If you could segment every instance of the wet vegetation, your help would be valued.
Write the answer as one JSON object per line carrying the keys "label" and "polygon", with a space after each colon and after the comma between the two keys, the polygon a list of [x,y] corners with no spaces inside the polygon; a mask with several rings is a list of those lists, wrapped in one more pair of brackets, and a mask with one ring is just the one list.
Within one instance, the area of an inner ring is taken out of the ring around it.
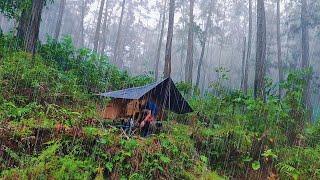
{"label": "wet vegetation", "polygon": [[[233,1],[229,0],[162,0],[137,1],[133,0],[59,0],[0,0],[0,179],[215,179],[320,179],[320,124],[317,120],[319,112],[318,94],[319,90],[319,64],[316,60],[319,56],[319,1],[299,0],[290,1],[248,0]],[[182,116],[166,111],[161,130],[147,137],[140,137],[139,132],[129,135],[112,121],[101,118],[101,111],[111,99],[98,97],[98,93],[133,87],[142,86],[167,77],[173,78],[179,90],[195,111]],[[155,18],[154,12],[159,12],[160,18]]]}
{"label": "wet vegetation", "polygon": [[118,179],[122,177],[127,177],[131,179],[152,178],[175,178],[218,177],[215,173],[210,171],[207,165],[207,158],[197,153],[188,126],[176,124],[173,126],[169,125],[164,132],[147,139],[136,137],[130,138],[119,129],[105,125],[104,120],[100,119],[98,109],[100,100],[92,94],[105,90],[110,90],[142,85],[151,82],[151,78],[143,76],[133,77],[109,64],[107,57],[100,57],[85,49],[75,49],[69,39],[60,43],[50,40],[39,48],[39,52],[34,56],[19,50],[14,44],[15,40],[8,36],[2,36],[0,44],[6,44],[1,52],[0,79],[1,84],[0,115],[0,141],[1,148],[0,152],[1,176],[5,179],[51,178],[60,179],[85,179],[109,177],[113,179]]}
{"label": "wet vegetation", "polygon": [[[280,85],[287,91],[281,99],[270,90],[265,102],[245,95],[240,91],[230,91],[222,86],[223,79],[213,84],[219,91],[201,96],[194,89],[194,95],[189,97],[189,101],[196,112],[181,116],[171,114],[166,120],[162,131],[148,138],[142,138],[138,136],[129,137],[121,130],[107,124],[99,116],[99,105],[105,102],[92,94],[102,91],[142,85],[151,82],[152,78],[145,76],[132,77],[110,64],[107,57],[100,57],[86,49],[76,49],[68,38],[60,43],[51,40],[39,47],[39,52],[34,56],[21,50],[12,36],[1,36],[2,48],[0,66],[1,97],[0,102],[0,167],[1,177],[5,179],[51,178],[58,179],[101,179],[105,178],[118,179],[122,178],[137,179],[217,179],[230,177],[239,178],[284,178],[303,179],[308,178],[319,179],[320,158],[319,135],[320,126],[316,123],[312,125],[306,119],[307,114],[302,104],[302,92],[308,71],[297,71],[290,73],[287,80]],[[182,93],[189,92],[192,86],[180,82],[178,86]]]}

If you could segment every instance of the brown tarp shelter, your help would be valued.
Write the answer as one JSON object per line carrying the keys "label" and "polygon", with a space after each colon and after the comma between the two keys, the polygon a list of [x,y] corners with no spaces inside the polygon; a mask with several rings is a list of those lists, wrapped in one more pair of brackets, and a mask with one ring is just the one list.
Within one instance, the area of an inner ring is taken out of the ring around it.
{"label": "brown tarp shelter", "polygon": [[150,84],[140,87],[136,87],[122,90],[103,93],[99,94],[99,96],[104,97],[108,97],[113,99],[112,103],[114,107],[116,106],[118,110],[113,109],[113,111],[122,111],[118,109],[125,106],[120,102],[127,102],[133,106],[137,106],[137,102],[141,100],[150,98],[158,104],[160,108],[168,110],[174,112],[178,114],[183,114],[193,112],[192,108],[184,98],[176,87],[172,79],[170,78],[163,79],[164,80]]}

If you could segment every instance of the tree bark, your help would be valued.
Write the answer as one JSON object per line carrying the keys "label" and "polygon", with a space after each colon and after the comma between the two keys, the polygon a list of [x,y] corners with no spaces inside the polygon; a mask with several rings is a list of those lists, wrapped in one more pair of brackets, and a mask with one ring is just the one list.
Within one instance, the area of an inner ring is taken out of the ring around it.
{"label": "tree bark", "polygon": [[[280,23],[280,15],[281,17],[280,10],[280,0],[277,0],[277,51],[278,65],[278,69],[279,83],[281,83],[283,82],[284,78],[283,69],[282,58],[281,41]],[[279,97],[281,98],[283,94],[283,91],[281,85],[279,84]]]}
{"label": "tree bark", "polygon": [[100,4],[100,8],[99,12],[98,17],[96,28],[94,39],[94,52],[97,52],[99,43],[100,34],[101,24],[103,12],[105,1],[106,0],[101,0]]}
{"label": "tree bark", "polygon": [[[181,36],[180,41],[181,39],[180,43],[181,41],[181,47],[179,48],[180,50],[179,49],[180,53],[180,64],[182,65],[184,62],[185,57],[185,53],[184,49],[185,51],[184,45],[185,47],[185,37],[183,36]],[[179,77],[181,80],[182,82],[184,79],[184,73],[185,73],[183,69],[184,69],[184,66],[180,66],[179,71],[180,72]],[[182,29],[185,29],[185,23],[182,24]]]}
{"label": "tree bark", "polygon": [[[179,77],[180,81],[184,81],[185,77],[184,78],[185,74],[184,76],[185,73],[184,68],[186,68],[182,65],[184,64],[186,55],[185,51],[186,47],[185,49],[186,42],[185,44],[187,38],[186,37],[183,31],[181,36],[179,36],[180,45],[179,49],[180,53],[180,58],[179,56],[180,60],[180,66],[178,71],[180,72],[179,75]],[[181,26],[183,27],[180,29],[186,29],[186,23],[187,22],[183,21]],[[184,12],[184,8],[183,6],[181,11]]]}
{"label": "tree bark", "polygon": [[242,59],[242,69],[241,73],[242,73],[241,79],[241,83],[240,87],[244,92],[244,88],[245,74],[246,58],[246,37],[245,36],[243,42],[244,42],[243,46]]}
{"label": "tree bark", "polygon": [[[202,67],[204,57],[206,46],[207,41],[208,31],[211,26],[211,20],[212,12],[212,8],[210,8],[207,16],[207,20],[205,29],[203,37],[201,44],[202,48],[201,46],[201,53],[199,61],[197,70],[196,87],[200,88],[199,87],[200,79]],[[210,6],[212,6],[212,2],[211,0]]]}
{"label": "tree bark", "polygon": [[158,44],[157,52],[156,56],[155,71],[155,80],[158,81],[159,77],[159,68],[160,58],[162,46],[163,39],[164,33],[165,22],[166,18],[166,14],[167,0],[164,0],[165,2],[163,7],[162,14],[160,18],[162,22],[161,23],[161,28]]}
{"label": "tree bark", "polygon": [[265,100],[265,81],[266,65],[265,67],[266,61],[266,22],[265,13],[264,0],[258,0],[257,3],[257,33],[256,54],[256,61],[255,70],[254,91],[254,97],[260,99]]}
{"label": "tree bark", "polygon": [[57,40],[59,39],[59,37],[61,30],[62,21],[65,8],[66,4],[66,0],[61,0],[60,4],[58,17],[56,25],[54,38]]}
{"label": "tree bark", "polygon": [[202,85],[200,91],[201,95],[204,95],[205,91],[205,84],[206,78],[206,74],[205,70],[204,70],[202,82]]}
{"label": "tree bark", "polygon": [[[108,7],[109,9],[108,5],[109,1],[107,0],[106,4],[105,11],[104,19],[102,29],[102,37],[99,44],[101,44],[100,47],[100,53],[101,55],[105,53],[106,39],[107,34],[109,26],[110,17],[108,16],[110,16],[108,12]],[[110,13],[111,15],[111,12]]]}
{"label": "tree bark", "polygon": [[248,82],[249,70],[249,66],[251,58],[252,40],[252,22],[253,24],[252,15],[252,0],[249,0],[249,25],[248,38],[247,55],[245,65],[245,70],[243,86],[243,90],[245,95],[247,95],[248,91]]}
{"label": "tree bark", "polygon": [[61,31],[62,21],[63,17],[66,4],[66,0],[61,0],[60,3],[59,12],[56,24],[55,30],[54,39],[58,40],[59,38],[60,33]]}
{"label": "tree bark", "polygon": [[2,26],[3,16],[0,12],[0,34],[2,31]]}
{"label": "tree bark", "polygon": [[222,39],[222,43],[221,41],[219,48],[220,46],[219,51],[218,65],[218,68],[221,68],[222,67],[221,64],[222,53],[224,41],[223,37]]}
{"label": "tree bark", "polygon": [[188,39],[188,43],[187,56],[185,68],[185,81],[188,83],[192,84],[193,74],[193,64],[194,42],[194,13],[193,15],[194,9],[194,0],[189,0],[190,4],[189,18],[189,22]]}
{"label": "tree bark", "polygon": [[126,0],[124,0],[122,1],[121,10],[120,20],[119,22],[117,34],[115,45],[114,54],[114,63],[115,63],[120,67],[122,67],[123,63],[121,59],[121,62],[118,62],[118,53],[119,53],[118,51],[120,43],[121,33],[122,29],[122,25],[124,14]]}
{"label": "tree bark", "polygon": [[84,30],[84,20],[86,12],[86,8],[87,6],[88,0],[82,0],[81,14],[80,23],[80,36],[79,45],[80,47],[84,47],[84,35],[85,37]]}
{"label": "tree bark", "polygon": [[31,8],[29,9],[27,8],[22,11],[21,16],[19,19],[19,21],[17,29],[17,36],[23,43],[26,35],[26,32],[28,28],[29,23],[31,14]]}
{"label": "tree bark", "polygon": [[[308,24],[307,9],[308,3],[307,5],[307,0],[302,0],[301,13],[301,31],[302,43],[301,41],[302,49],[302,62],[301,67],[305,69],[310,68],[309,51],[309,35]],[[303,91],[303,103],[308,113],[308,117],[311,122],[312,111],[311,94],[310,88],[311,84],[310,83],[312,76],[313,75],[309,74],[308,75],[306,79],[306,84]]]}
{"label": "tree bark", "polygon": [[173,30],[174,22],[175,4],[175,0],[170,0],[169,17],[168,31],[167,36],[166,48],[165,55],[165,62],[164,73],[164,77],[170,77],[171,75],[171,58],[172,48]]}
{"label": "tree bark", "polygon": [[24,46],[26,51],[31,53],[34,54],[36,49],[36,44],[38,40],[39,35],[39,31],[41,19],[42,10],[44,6],[45,2],[45,0],[34,0],[32,1],[32,5],[29,22],[27,28],[25,32],[24,42]]}

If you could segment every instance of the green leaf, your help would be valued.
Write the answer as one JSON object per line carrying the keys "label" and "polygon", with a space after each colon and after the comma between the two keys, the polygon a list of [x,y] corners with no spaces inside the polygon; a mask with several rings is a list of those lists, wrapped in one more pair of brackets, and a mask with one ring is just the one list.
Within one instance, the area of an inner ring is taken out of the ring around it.
{"label": "green leaf", "polygon": [[253,159],[249,156],[247,156],[242,159],[244,163],[245,162],[251,162],[252,160]]}
{"label": "green leaf", "polygon": [[160,160],[166,164],[170,163],[171,162],[170,158],[162,155],[161,157],[160,155]]}
{"label": "green leaf", "polygon": [[275,159],[278,157],[275,153],[273,153],[271,149],[269,149],[265,151],[262,155],[263,157],[267,157]]}
{"label": "green leaf", "polygon": [[206,164],[208,163],[208,158],[205,156],[201,155],[200,158],[201,161]]}
{"label": "green leaf", "polygon": [[256,171],[257,170],[259,170],[261,166],[259,161],[254,161],[252,164],[252,169]]}
{"label": "green leaf", "polygon": [[112,172],[113,166],[114,165],[110,162],[107,162],[105,165],[105,167],[109,170],[107,171]]}

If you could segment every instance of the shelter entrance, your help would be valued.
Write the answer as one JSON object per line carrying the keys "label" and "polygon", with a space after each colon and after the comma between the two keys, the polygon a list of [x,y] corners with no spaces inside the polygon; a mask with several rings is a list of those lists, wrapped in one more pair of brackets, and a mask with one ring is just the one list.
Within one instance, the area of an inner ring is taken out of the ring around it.
{"label": "shelter entrance", "polygon": [[98,96],[111,98],[111,102],[104,108],[101,114],[104,119],[113,120],[119,120],[123,121],[123,126],[127,127],[130,129],[134,127],[139,127],[143,130],[143,127],[151,125],[156,127],[160,125],[162,120],[164,119],[165,111],[166,110],[174,112],[178,114],[183,114],[188,113],[193,111],[189,104],[183,97],[176,87],[174,83],[171,78],[167,78],[161,81],[144,86],[132,88],[116,91],[98,94],[100,95]]}

